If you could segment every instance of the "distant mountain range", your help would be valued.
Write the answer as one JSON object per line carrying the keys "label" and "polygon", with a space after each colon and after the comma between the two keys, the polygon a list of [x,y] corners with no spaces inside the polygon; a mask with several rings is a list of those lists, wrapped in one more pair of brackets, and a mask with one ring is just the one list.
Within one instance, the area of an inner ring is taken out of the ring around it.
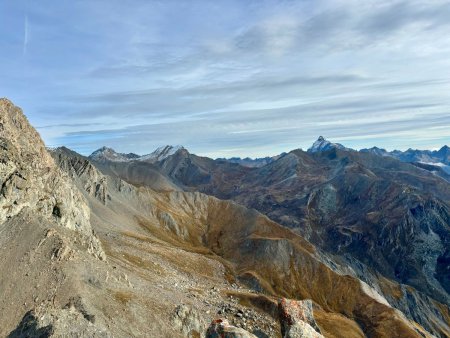
{"label": "distant mountain range", "polygon": [[282,154],[270,157],[257,158],[253,159],[249,157],[243,158],[238,157],[226,158],[217,158],[218,161],[227,161],[227,162],[239,164],[246,167],[261,167],[270,163],[276,160],[280,157],[284,155],[286,153],[282,153]]}
{"label": "distant mountain range", "polygon": [[[450,174],[450,148],[445,144],[441,149],[432,151],[430,150],[419,150],[409,149],[405,151],[396,150],[390,151],[376,147],[360,149],[359,152],[366,153],[371,153],[375,155],[392,157],[404,162],[412,163],[427,170],[439,172],[444,171]],[[114,161],[118,162],[133,161],[138,161],[155,162],[160,161],[180,150],[187,150],[182,146],[175,146],[167,145],[158,148],[148,155],[138,155],[133,153],[125,154],[115,152],[112,148],[103,147],[93,152],[89,158],[98,162],[105,161]],[[251,159],[250,157],[242,158],[238,157],[226,158],[217,158],[217,161],[226,161],[230,163],[235,163],[247,167],[262,167],[278,159],[287,153],[283,153],[275,156]],[[329,141],[321,135],[306,152],[311,153],[315,153],[336,149],[352,151],[358,151],[337,143],[333,143]]]}
{"label": "distant mountain range", "polygon": [[174,146],[166,145],[158,148],[151,153],[146,155],[141,156],[134,153],[119,153],[112,149],[105,146],[93,152],[89,157],[89,158],[98,162],[109,161],[115,162],[138,161],[156,162],[165,159],[165,158],[174,154],[178,151],[184,149],[182,146]]}
{"label": "distant mountain range", "polygon": [[361,149],[360,152],[369,152],[381,156],[389,156],[398,159],[403,162],[416,163],[424,165],[429,165],[439,167],[448,173],[450,173],[450,148],[446,145],[441,148],[442,149],[432,151],[428,150],[419,150],[409,149],[405,151],[394,150],[390,152],[380,148],[374,147],[367,149]]}

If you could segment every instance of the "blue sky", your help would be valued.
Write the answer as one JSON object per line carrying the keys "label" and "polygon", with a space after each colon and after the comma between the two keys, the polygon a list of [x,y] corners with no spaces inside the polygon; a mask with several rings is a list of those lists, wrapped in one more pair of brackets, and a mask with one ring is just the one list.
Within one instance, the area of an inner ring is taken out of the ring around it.
{"label": "blue sky", "polygon": [[162,144],[182,144],[194,153],[215,157],[272,155],[297,148],[307,148],[320,135],[355,149],[376,145],[388,149],[437,148],[450,142],[450,3],[446,1],[320,0],[302,1],[204,0],[179,1],[59,0],[50,1],[0,0],[0,96],[9,98],[22,108],[49,146],[65,145],[86,155],[104,144],[122,152],[148,153]]}

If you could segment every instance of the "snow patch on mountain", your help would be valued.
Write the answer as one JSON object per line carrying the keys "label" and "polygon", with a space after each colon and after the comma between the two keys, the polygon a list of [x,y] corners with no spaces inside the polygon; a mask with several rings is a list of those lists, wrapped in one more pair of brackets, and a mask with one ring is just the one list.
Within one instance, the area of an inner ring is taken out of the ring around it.
{"label": "snow patch on mountain", "polygon": [[349,149],[338,143],[333,143],[327,140],[322,136],[320,136],[313,144],[308,150],[309,153],[314,153],[323,151],[327,151],[331,149],[334,149],[349,150]]}
{"label": "snow patch on mountain", "polygon": [[166,158],[175,154],[180,150],[184,150],[185,149],[183,146],[179,145],[175,146],[167,145],[158,148],[150,154],[144,155],[138,158],[137,159],[137,160],[142,161],[150,161],[155,162],[163,160]]}
{"label": "snow patch on mountain", "polygon": [[93,152],[89,157],[92,160],[99,162],[105,161],[122,162],[131,160],[135,159],[139,157],[139,155],[132,153],[126,154],[122,153],[118,153],[114,150],[105,146]]}
{"label": "snow patch on mountain", "polygon": [[149,154],[141,156],[133,153],[126,154],[117,152],[111,148],[103,147],[93,152],[88,158],[92,160],[98,162],[106,162],[104,161],[119,162],[138,161],[155,162],[160,161],[176,153],[180,150],[184,150],[185,148],[179,145],[175,146],[166,145],[158,148],[156,150]]}

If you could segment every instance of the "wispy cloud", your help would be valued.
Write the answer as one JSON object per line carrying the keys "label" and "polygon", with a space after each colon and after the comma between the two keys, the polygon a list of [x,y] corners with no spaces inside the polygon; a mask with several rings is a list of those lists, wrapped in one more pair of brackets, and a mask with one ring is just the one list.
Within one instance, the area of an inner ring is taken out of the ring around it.
{"label": "wispy cloud", "polygon": [[[226,155],[261,156],[300,147],[307,148],[319,134],[355,147],[381,146],[389,148],[425,147],[450,142],[450,134],[437,127],[450,124],[448,119],[450,82],[446,76],[450,71],[450,6],[446,0],[424,1],[353,0],[257,1],[226,0],[189,2],[177,0],[163,2],[138,0],[131,7],[119,1],[42,2],[38,5],[24,0],[0,3],[0,35],[7,37],[0,41],[0,69],[0,91],[23,107],[48,144],[69,146],[85,154],[105,144],[127,152],[147,153],[157,146],[169,143],[182,144],[198,153],[214,156]],[[32,50],[27,47],[30,41],[30,21],[33,29]],[[52,11],[44,10],[51,5]]]}
{"label": "wispy cloud", "polygon": [[25,15],[24,24],[24,29],[23,46],[23,55],[26,55],[27,51],[29,35],[29,32],[28,15]]}

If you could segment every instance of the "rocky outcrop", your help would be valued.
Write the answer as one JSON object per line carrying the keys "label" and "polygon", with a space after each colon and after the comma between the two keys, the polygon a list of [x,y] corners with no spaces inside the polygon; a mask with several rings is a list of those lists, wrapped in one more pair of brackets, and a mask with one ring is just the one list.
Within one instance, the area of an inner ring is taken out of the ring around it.
{"label": "rocky outcrop", "polygon": [[20,214],[24,214],[45,217],[51,223],[55,223],[66,228],[79,231],[89,240],[92,253],[99,258],[104,258],[104,253],[98,240],[93,234],[90,222],[90,211],[85,199],[67,175],[59,169],[45,147],[43,142],[35,129],[31,126],[21,110],[6,99],[0,99],[0,225],[6,221]]}
{"label": "rocky outcrop", "polygon": [[180,305],[176,308],[172,318],[172,322],[174,327],[183,334],[184,337],[191,338],[198,338],[205,335],[201,334],[205,331],[206,326],[202,318],[198,312],[191,307],[184,305]]}
{"label": "rocky outcrop", "polygon": [[311,300],[298,301],[296,300],[289,300],[284,298],[279,301],[279,312],[282,337],[285,338],[323,338],[320,330],[314,318]]}
{"label": "rocky outcrop", "polygon": [[34,310],[27,312],[16,329],[9,334],[7,338],[38,337],[55,338],[60,337],[97,338],[104,338],[111,337],[107,330],[96,326],[74,307],[62,309],[56,309],[48,306],[42,306]]}
{"label": "rocky outcrop", "polygon": [[39,135],[30,125],[20,109],[5,99],[0,99],[0,182],[1,186],[0,197],[0,224],[18,214],[26,208],[42,215],[65,227],[87,233],[91,232],[89,220],[89,210],[83,197],[64,174],[57,168],[53,160],[47,151]]}
{"label": "rocky outcrop", "polygon": [[257,338],[255,335],[243,329],[233,326],[225,319],[220,318],[220,319],[213,320],[210,326],[207,331],[206,338]]}
{"label": "rocky outcrop", "polygon": [[105,205],[111,197],[108,193],[107,185],[107,177],[99,172],[90,162],[88,159],[64,147],[60,147],[50,151],[50,153],[63,172],[68,174],[81,190],[98,200]]}

